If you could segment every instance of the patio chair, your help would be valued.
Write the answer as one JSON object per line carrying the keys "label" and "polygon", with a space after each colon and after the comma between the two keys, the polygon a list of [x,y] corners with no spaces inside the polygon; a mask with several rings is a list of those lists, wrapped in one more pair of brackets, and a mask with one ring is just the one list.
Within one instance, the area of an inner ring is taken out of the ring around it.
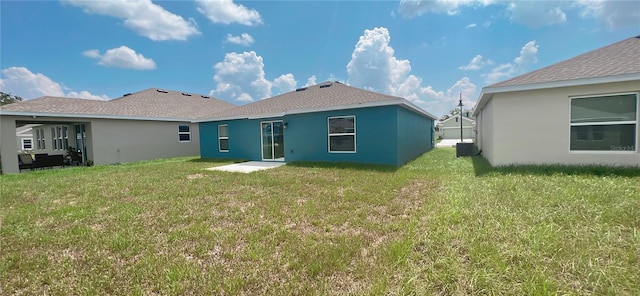
{"label": "patio chair", "polygon": [[33,170],[35,164],[31,155],[29,154],[18,154],[19,168],[20,173],[22,169],[26,169]]}

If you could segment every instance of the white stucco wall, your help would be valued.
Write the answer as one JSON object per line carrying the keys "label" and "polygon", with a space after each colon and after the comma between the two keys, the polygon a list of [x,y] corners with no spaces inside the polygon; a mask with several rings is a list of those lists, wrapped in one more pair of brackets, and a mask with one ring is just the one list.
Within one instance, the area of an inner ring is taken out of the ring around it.
{"label": "white stucco wall", "polygon": [[[492,165],[497,166],[511,164],[592,164],[640,166],[640,155],[639,151],[631,152],[605,151],[598,152],[586,151],[570,151],[570,97],[579,96],[602,95],[625,92],[640,92],[640,81],[630,82],[616,83],[515,92],[507,93],[497,93],[481,111],[482,123],[480,134],[482,137],[480,149]],[[640,137],[640,128],[636,128],[636,143]]]}

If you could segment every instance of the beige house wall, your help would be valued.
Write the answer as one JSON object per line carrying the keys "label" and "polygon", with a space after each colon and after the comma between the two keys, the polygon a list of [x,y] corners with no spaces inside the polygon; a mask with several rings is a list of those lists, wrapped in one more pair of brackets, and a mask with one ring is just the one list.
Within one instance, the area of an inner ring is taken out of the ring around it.
{"label": "beige house wall", "polygon": [[[583,165],[590,164],[611,165],[640,166],[640,155],[638,151],[631,152],[621,151],[570,151],[570,98],[578,96],[605,95],[610,94],[640,91],[640,81],[535,90],[494,94],[488,105],[483,108],[480,114],[482,123],[481,132],[482,137],[480,149],[492,165],[496,166],[512,164],[552,164]],[[637,142],[640,137],[640,128],[636,127],[636,151],[638,148]]]}
{"label": "beige house wall", "polygon": [[15,173],[19,172],[18,165],[18,159],[16,147],[17,147],[16,126],[15,120],[12,118],[4,116],[0,116],[0,163],[2,167],[2,172],[6,174],[7,173]]}
{"label": "beige house wall", "polygon": [[[200,154],[199,135],[198,124],[173,122],[144,121],[99,119],[93,120],[91,125],[93,160],[96,164],[107,164],[120,163],[161,158],[187,156],[196,156]],[[190,125],[191,142],[178,142],[178,125]]]}
{"label": "beige house wall", "polygon": [[[73,123],[84,123],[86,131],[87,160],[91,160],[96,164],[111,164],[170,157],[191,156],[196,156],[200,155],[199,130],[199,125],[187,122],[149,121],[137,120],[105,119],[70,118],[40,117],[36,118],[20,116],[0,116],[0,153],[3,173],[18,173],[17,151],[16,121],[35,122],[45,125],[39,128],[45,129],[46,151],[34,150],[34,153],[62,154],[66,151],[49,151],[52,147],[50,129],[51,125],[62,126],[61,122],[69,125],[69,144],[75,147],[75,131],[73,127]],[[178,135],[178,125],[190,125],[190,142],[180,142]],[[34,131],[34,147],[37,145]]]}

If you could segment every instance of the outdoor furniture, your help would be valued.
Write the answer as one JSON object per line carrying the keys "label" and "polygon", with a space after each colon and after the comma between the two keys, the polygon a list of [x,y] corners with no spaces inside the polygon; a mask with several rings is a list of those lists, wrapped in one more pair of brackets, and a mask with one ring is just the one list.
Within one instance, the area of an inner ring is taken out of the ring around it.
{"label": "outdoor furniture", "polygon": [[34,162],[32,156],[29,154],[18,154],[19,168],[20,173],[22,169],[28,169],[32,170],[34,167]]}
{"label": "outdoor furniture", "polygon": [[60,154],[60,155],[37,154],[36,154],[34,168],[50,168],[58,166],[64,167],[65,163],[64,162],[64,156]]}
{"label": "outdoor furniture", "polygon": [[18,154],[19,170],[20,172],[24,169],[34,170],[40,168],[50,168],[58,166],[63,167],[65,166],[65,159],[64,155],[35,154],[35,159],[29,154]]}

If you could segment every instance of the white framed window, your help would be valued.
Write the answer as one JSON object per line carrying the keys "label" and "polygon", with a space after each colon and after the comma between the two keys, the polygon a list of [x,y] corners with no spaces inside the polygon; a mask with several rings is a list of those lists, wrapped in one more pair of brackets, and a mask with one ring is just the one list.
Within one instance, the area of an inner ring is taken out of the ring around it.
{"label": "white framed window", "polygon": [[65,149],[63,145],[62,131],[62,127],[61,126],[57,126],[56,129],[56,137],[58,144],[58,150],[63,150]]}
{"label": "white framed window", "polygon": [[228,129],[228,125],[218,125],[218,136],[219,152],[229,152],[229,144]]}
{"label": "white framed window", "polygon": [[51,133],[52,144],[53,150],[57,150],[58,149],[57,144],[55,132],[55,127],[51,127],[50,129]]}
{"label": "white framed window", "polygon": [[570,137],[570,151],[637,151],[637,141],[636,136],[638,117],[638,93],[621,93],[596,96],[580,97],[571,98]]}
{"label": "white framed window", "polygon": [[330,153],[356,153],[356,121],[355,116],[337,116],[335,117],[328,117],[328,149]]}
{"label": "white framed window", "polygon": [[46,149],[46,145],[44,129],[36,129],[36,141],[37,149],[40,150],[44,150]]}
{"label": "white framed window", "polygon": [[179,142],[190,142],[191,140],[190,125],[180,125],[179,124],[178,129]]}
{"label": "white framed window", "polygon": [[63,126],[63,142],[64,144],[63,149],[66,150],[69,146],[69,138],[68,134],[69,134],[68,130],[68,126]]}
{"label": "white framed window", "polygon": [[33,150],[33,139],[31,138],[22,138],[22,150]]}

